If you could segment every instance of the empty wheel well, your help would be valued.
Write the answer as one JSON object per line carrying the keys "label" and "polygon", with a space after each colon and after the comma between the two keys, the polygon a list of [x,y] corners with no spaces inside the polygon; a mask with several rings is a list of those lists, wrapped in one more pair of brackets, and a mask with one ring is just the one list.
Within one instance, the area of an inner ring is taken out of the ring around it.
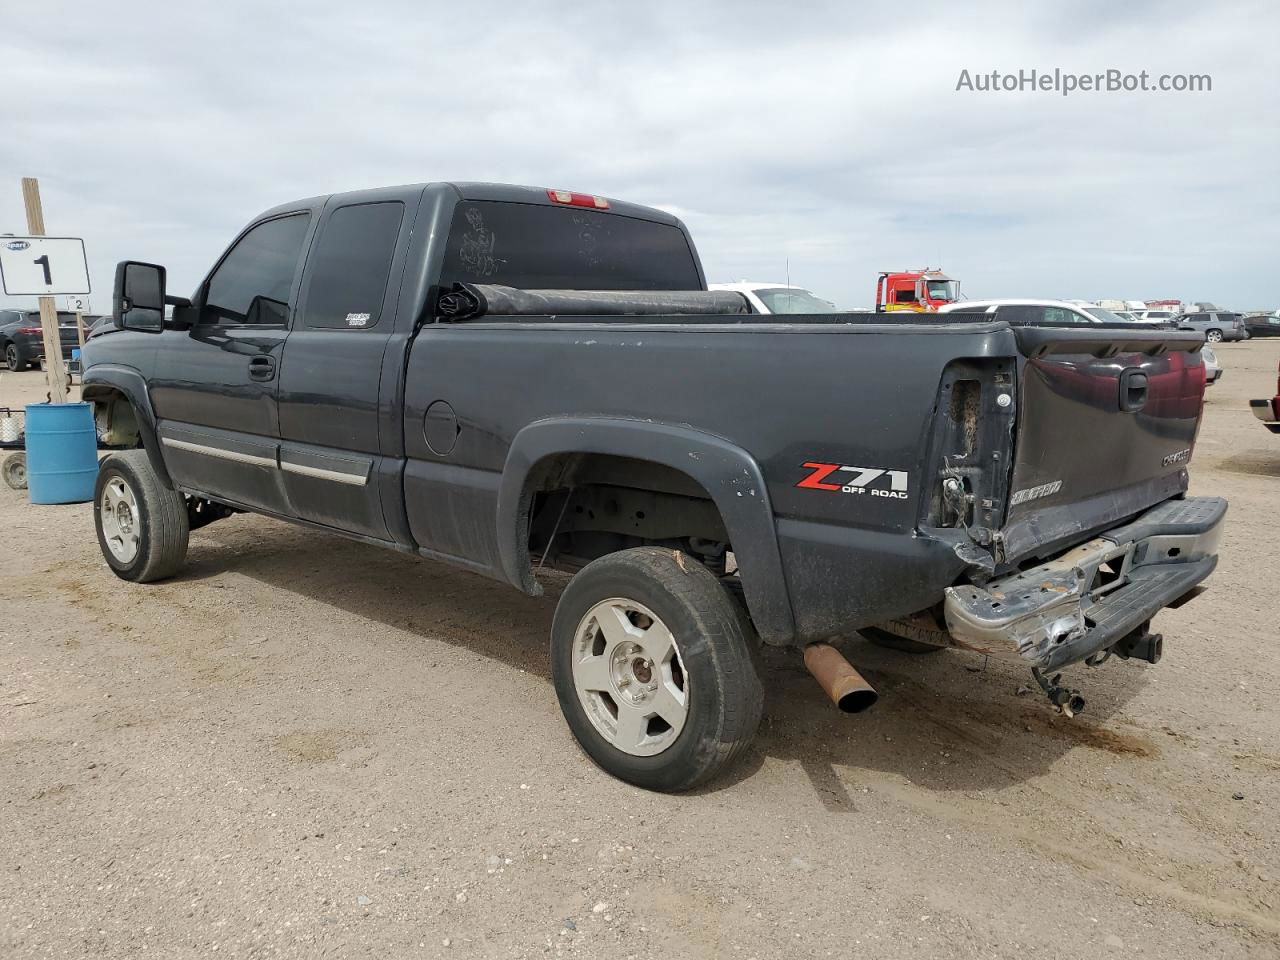
{"label": "empty wheel well", "polygon": [[125,394],[112,388],[87,388],[83,394],[84,399],[93,403],[94,416],[98,437],[106,446],[118,449],[131,449],[143,446],[136,414],[131,402]]}
{"label": "empty wheel well", "polygon": [[686,551],[719,575],[734,572],[728,563],[731,546],[723,519],[706,489],[686,474],[657,462],[609,455],[571,454],[548,457],[534,466],[527,487],[527,552],[538,564],[564,570],[576,570],[600,556],[637,546],[656,545]]}

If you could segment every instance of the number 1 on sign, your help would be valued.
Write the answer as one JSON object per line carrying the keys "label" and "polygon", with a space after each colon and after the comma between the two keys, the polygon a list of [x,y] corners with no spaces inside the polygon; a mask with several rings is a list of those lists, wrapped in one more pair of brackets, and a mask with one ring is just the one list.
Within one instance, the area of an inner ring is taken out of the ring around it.
{"label": "number 1 on sign", "polygon": [[48,255],[46,254],[32,261],[34,264],[42,266],[44,274],[44,281],[47,286],[52,284],[51,274]]}

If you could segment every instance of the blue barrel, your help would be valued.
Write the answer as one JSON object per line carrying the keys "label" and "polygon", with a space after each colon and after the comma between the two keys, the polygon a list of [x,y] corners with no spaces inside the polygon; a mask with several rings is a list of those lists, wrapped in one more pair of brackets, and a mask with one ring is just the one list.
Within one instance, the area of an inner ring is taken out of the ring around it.
{"label": "blue barrel", "polygon": [[37,504],[78,503],[92,501],[98,467],[97,456],[97,438],[91,404],[81,402],[61,404],[34,404],[26,406],[25,433],[29,502]]}

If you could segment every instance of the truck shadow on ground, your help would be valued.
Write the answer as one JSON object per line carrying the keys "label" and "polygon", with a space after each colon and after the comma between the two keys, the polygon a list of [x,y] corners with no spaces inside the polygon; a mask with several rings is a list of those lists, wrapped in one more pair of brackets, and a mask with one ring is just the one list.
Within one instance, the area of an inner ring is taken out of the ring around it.
{"label": "truck shadow on ground", "polygon": [[1218,469],[1237,474],[1268,477],[1280,477],[1280,456],[1270,451],[1250,451],[1220,460],[1212,465]]}
{"label": "truck shadow on ground", "polygon": [[[880,703],[857,717],[840,714],[828,701],[793,650],[766,648],[761,655],[767,707],[759,736],[745,760],[698,792],[716,792],[751,779],[769,758],[799,765],[827,810],[852,813],[860,778],[895,776],[919,788],[941,792],[998,789],[1042,776],[1067,752],[1085,748],[1138,759],[1157,756],[1160,751],[1148,734],[1113,718],[1143,686],[1145,665],[1132,662],[1091,671],[1079,665],[1067,671],[1067,681],[1081,687],[1090,704],[1087,715],[1071,719],[1056,714],[1020,666],[952,650],[921,656],[888,651],[854,637],[841,642],[847,655],[880,691]],[[550,683],[547,642],[556,600],[566,578],[554,574],[544,578],[545,596],[531,599],[502,584],[455,568],[257,518],[236,518],[195,533],[183,580],[214,579],[231,572],[422,639],[449,644],[540,677]]]}

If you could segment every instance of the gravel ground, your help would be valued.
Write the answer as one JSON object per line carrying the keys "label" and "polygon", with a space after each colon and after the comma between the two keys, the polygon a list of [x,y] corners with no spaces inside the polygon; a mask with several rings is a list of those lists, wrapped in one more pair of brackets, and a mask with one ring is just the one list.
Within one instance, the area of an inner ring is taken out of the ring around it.
{"label": "gravel ground", "polygon": [[[557,589],[541,600],[465,573],[254,516],[237,516],[193,533],[188,570],[174,581],[143,587],[117,581],[100,558],[88,506],[30,506],[21,494],[0,487],[0,802],[0,957],[24,957],[486,957],[1153,957],[1275,957],[1280,949],[1280,725],[1272,698],[1280,685],[1275,549],[1280,522],[1280,443],[1249,415],[1246,399],[1274,392],[1280,340],[1221,345],[1225,379],[1211,390],[1193,469],[1193,492],[1224,494],[1233,502],[1220,566],[1203,598],[1158,618],[1167,650],[1162,664],[1116,663],[1068,672],[1089,698],[1089,713],[1072,721],[1056,716],[1038,694],[1018,696],[1029,675],[957,650],[919,659],[849,640],[846,651],[883,693],[874,711],[851,719],[832,710],[794,655],[766,655],[766,720],[747,762],[703,790],[677,797],[645,793],[604,776],[577,749],[560,718],[548,675],[546,640]],[[42,392],[40,373],[0,377],[0,404],[35,400]]]}

